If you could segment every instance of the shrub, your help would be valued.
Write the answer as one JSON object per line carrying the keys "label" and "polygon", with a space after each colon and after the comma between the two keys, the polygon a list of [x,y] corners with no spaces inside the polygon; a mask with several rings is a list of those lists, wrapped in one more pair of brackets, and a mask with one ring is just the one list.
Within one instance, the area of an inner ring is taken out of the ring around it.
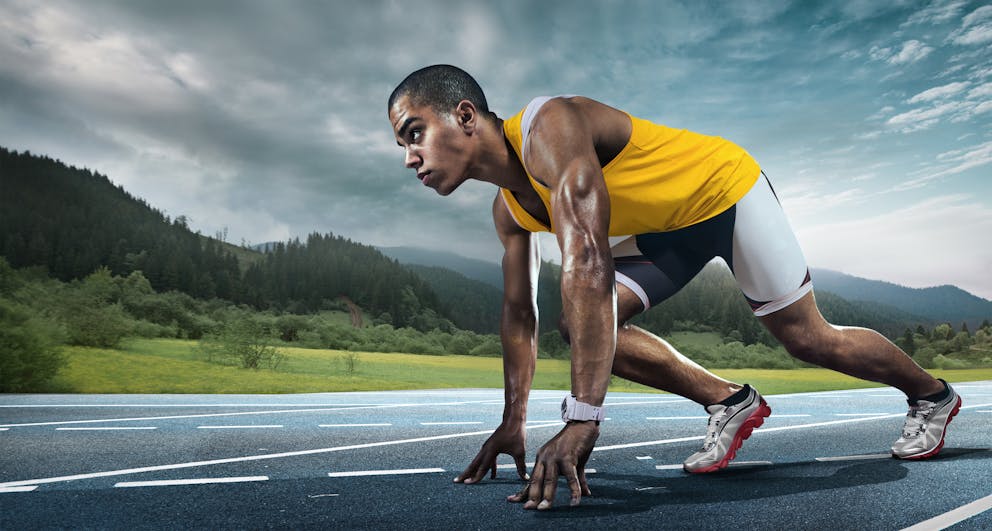
{"label": "shrub", "polygon": [[271,345],[268,333],[258,322],[248,318],[232,320],[222,327],[219,332],[205,335],[199,345],[200,352],[209,362],[239,366],[243,368],[258,369],[264,366],[276,370],[284,357]]}
{"label": "shrub", "polygon": [[44,384],[49,381],[66,362],[59,349],[62,333],[57,324],[32,314],[29,309],[4,299],[0,299],[0,392],[35,392],[44,390]]}

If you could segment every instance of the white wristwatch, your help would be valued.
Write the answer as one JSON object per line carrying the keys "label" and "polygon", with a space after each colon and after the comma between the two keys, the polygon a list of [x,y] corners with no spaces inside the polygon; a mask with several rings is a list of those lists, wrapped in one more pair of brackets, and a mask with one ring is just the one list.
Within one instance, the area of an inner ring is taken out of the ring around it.
{"label": "white wristwatch", "polygon": [[598,423],[605,419],[605,408],[593,406],[586,403],[577,401],[575,395],[567,395],[563,401],[561,407],[561,417],[566,423],[571,420],[578,421],[587,421],[592,420]]}

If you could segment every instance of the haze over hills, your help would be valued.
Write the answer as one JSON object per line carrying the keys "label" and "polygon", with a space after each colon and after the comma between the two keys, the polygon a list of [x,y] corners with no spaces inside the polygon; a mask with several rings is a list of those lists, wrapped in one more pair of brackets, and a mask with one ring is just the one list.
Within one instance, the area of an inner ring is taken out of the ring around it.
{"label": "haze over hills", "polygon": [[[879,315],[885,315],[889,321],[918,321],[929,324],[948,322],[958,326],[964,321],[973,330],[984,320],[992,316],[992,302],[973,295],[957,287],[948,285],[928,288],[911,288],[888,282],[866,279],[826,269],[812,268],[811,272],[817,292],[830,292],[849,301],[860,301],[864,310]],[[468,277],[502,289],[501,270],[498,264],[467,258],[449,251],[438,251],[409,247],[379,247],[381,252],[405,264],[448,268]]]}

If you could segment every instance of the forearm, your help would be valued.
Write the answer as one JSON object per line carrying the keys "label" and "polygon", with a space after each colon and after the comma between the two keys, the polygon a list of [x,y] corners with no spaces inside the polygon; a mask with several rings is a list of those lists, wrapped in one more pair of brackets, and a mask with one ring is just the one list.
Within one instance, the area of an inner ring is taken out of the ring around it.
{"label": "forearm", "polygon": [[504,305],[501,321],[501,341],[503,349],[504,391],[505,396],[504,421],[517,421],[522,422],[526,421],[527,403],[536,365],[537,349],[537,317],[532,308],[515,308],[510,305]]}
{"label": "forearm", "polygon": [[607,251],[598,251],[594,247],[576,256],[566,257],[563,264],[562,278],[563,314],[568,325],[571,345],[571,372],[572,392],[579,401],[601,406],[606,394],[616,349],[616,303],[612,262]]}

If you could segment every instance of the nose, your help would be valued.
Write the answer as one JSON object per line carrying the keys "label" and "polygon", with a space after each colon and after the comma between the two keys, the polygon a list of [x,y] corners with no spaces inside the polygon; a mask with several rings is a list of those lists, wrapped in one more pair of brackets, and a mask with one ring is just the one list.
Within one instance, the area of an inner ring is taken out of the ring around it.
{"label": "nose", "polygon": [[410,148],[408,147],[405,152],[405,161],[404,163],[406,167],[414,169],[418,169],[422,164],[422,158],[417,154]]}

